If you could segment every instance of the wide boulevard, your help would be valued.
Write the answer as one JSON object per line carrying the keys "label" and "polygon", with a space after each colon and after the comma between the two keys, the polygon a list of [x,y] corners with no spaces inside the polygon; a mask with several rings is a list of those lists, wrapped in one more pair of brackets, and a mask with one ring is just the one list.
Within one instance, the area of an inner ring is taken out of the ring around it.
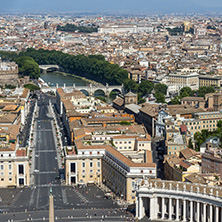
{"label": "wide boulevard", "polygon": [[112,200],[104,199],[104,193],[96,185],[77,188],[61,184],[60,180],[55,178],[59,176],[58,165],[58,161],[55,143],[55,139],[52,128],[52,118],[48,110],[48,98],[43,94],[39,94],[38,105],[38,115],[35,119],[36,125],[34,134],[35,142],[33,149],[33,158],[32,162],[34,166],[32,178],[32,185],[28,187],[12,189],[7,188],[3,189],[0,189],[0,196],[2,200],[0,204],[1,213],[0,217],[0,221],[25,221],[29,220],[36,221],[48,221],[49,198],[50,186],[54,197],[54,205],[56,221],[99,221],[104,219],[106,221],[124,221],[125,219],[126,212],[122,212],[117,204]]}

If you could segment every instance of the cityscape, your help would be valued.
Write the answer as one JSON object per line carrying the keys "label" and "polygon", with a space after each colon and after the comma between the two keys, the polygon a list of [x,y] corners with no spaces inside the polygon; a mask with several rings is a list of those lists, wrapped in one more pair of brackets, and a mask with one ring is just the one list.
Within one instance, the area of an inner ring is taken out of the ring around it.
{"label": "cityscape", "polygon": [[[208,1],[196,1],[192,9],[189,1],[184,6],[184,13],[181,8],[172,7],[172,11],[167,9],[174,1],[170,0],[165,12],[160,5],[160,10],[148,9],[145,5],[143,10],[131,8],[132,1],[124,12],[121,2],[119,10],[113,11],[116,4],[108,10],[104,11],[108,5],[101,6],[101,11],[95,9],[97,2],[89,12],[90,2],[82,11],[82,3],[76,6],[76,12],[72,12],[72,7],[66,14],[64,9],[57,3],[50,10],[42,6],[42,12],[35,10],[41,10],[34,3],[29,5],[30,9],[22,5],[8,9],[8,5],[4,3],[0,15],[0,222],[43,221],[127,221],[142,222],[149,221],[218,222],[222,221],[222,18],[221,10],[222,4],[214,0],[217,10],[209,6]],[[155,7],[150,2],[150,8]]]}

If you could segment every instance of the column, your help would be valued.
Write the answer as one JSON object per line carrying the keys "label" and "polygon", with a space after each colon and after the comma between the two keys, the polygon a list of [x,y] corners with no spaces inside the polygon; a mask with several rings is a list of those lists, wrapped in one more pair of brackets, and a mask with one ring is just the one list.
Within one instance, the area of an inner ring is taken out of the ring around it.
{"label": "column", "polygon": [[170,196],[169,201],[169,220],[172,220],[172,198]]}
{"label": "column", "polygon": [[196,222],[199,222],[200,216],[200,202],[197,202],[197,218]]}
{"label": "column", "polygon": [[180,216],[179,207],[179,199],[176,199],[176,221],[179,221],[179,214]]}
{"label": "column", "polygon": [[190,222],[193,222],[193,201],[190,201]]}
{"label": "column", "polygon": [[213,207],[211,203],[210,208],[210,217],[209,218],[210,222],[214,221],[213,220]]}
{"label": "column", "polygon": [[203,205],[203,222],[206,222],[206,207],[207,207],[205,202]]}
{"label": "column", "polygon": [[143,200],[141,196],[139,199],[139,215],[138,219],[142,219],[144,216],[144,212],[143,214],[144,211]]}
{"label": "column", "polygon": [[220,207],[216,206],[215,213],[215,222],[219,222],[219,208]]}
{"label": "column", "polygon": [[162,221],[164,219],[165,215],[165,199],[166,198],[162,197]]}
{"label": "column", "polygon": [[183,203],[183,221],[186,222],[186,200],[184,198]]}
{"label": "column", "polygon": [[155,206],[153,197],[151,197],[150,200],[150,219],[153,220],[154,218],[154,216]]}
{"label": "column", "polygon": [[52,192],[50,187],[49,203],[49,222],[54,222],[54,202]]}
{"label": "column", "polygon": [[140,197],[136,196],[136,218],[138,218],[139,214],[139,198]]}

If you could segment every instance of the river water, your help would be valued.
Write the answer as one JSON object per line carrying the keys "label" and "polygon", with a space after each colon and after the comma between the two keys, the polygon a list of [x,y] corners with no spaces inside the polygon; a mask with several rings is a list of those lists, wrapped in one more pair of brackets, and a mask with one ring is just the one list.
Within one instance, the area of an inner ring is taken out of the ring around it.
{"label": "river water", "polygon": [[67,86],[73,86],[73,84],[74,82],[76,86],[85,86],[89,84],[85,81],[76,77],[68,75],[64,75],[60,73],[56,72],[48,72],[50,73],[42,74],[41,73],[41,78],[50,85],[51,84],[52,86],[56,86],[57,82],[60,87],[62,87],[65,83],[66,85]]}
{"label": "river water", "polygon": [[[73,84],[74,82],[76,86],[85,86],[90,84],[88,82],[74,76],[66,75],[62,74],[58,72],[49,72],[45,74],[43,72],[40,77],[50,86],[56,86],[57,82],[59,87],[65,86],[63,85],[66,84],[66,86],[73,86]],[[101,96],[103,97],[104,96],[103,92],[97,91],[95,94],[96,97]],[[106,102],[110,104],[112,101],[112,99],[108,97],[105,97]]]}

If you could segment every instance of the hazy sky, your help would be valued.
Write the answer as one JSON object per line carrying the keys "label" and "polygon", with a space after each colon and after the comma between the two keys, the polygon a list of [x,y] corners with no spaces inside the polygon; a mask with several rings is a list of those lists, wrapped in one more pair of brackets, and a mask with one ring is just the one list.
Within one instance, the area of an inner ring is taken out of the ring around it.
{"label": "hazy sky", "polygon": [[160,11],[165,12],[178,12],[211,11],[221,11],[222,7],[222,0],[0,0],[0,11],[21,11],[25,12],[48,11],[58,11],[62,12],[67,11],[83,11],[100,12],[107,11],[114,12],[112,11],[146,12],[156,12]]}

